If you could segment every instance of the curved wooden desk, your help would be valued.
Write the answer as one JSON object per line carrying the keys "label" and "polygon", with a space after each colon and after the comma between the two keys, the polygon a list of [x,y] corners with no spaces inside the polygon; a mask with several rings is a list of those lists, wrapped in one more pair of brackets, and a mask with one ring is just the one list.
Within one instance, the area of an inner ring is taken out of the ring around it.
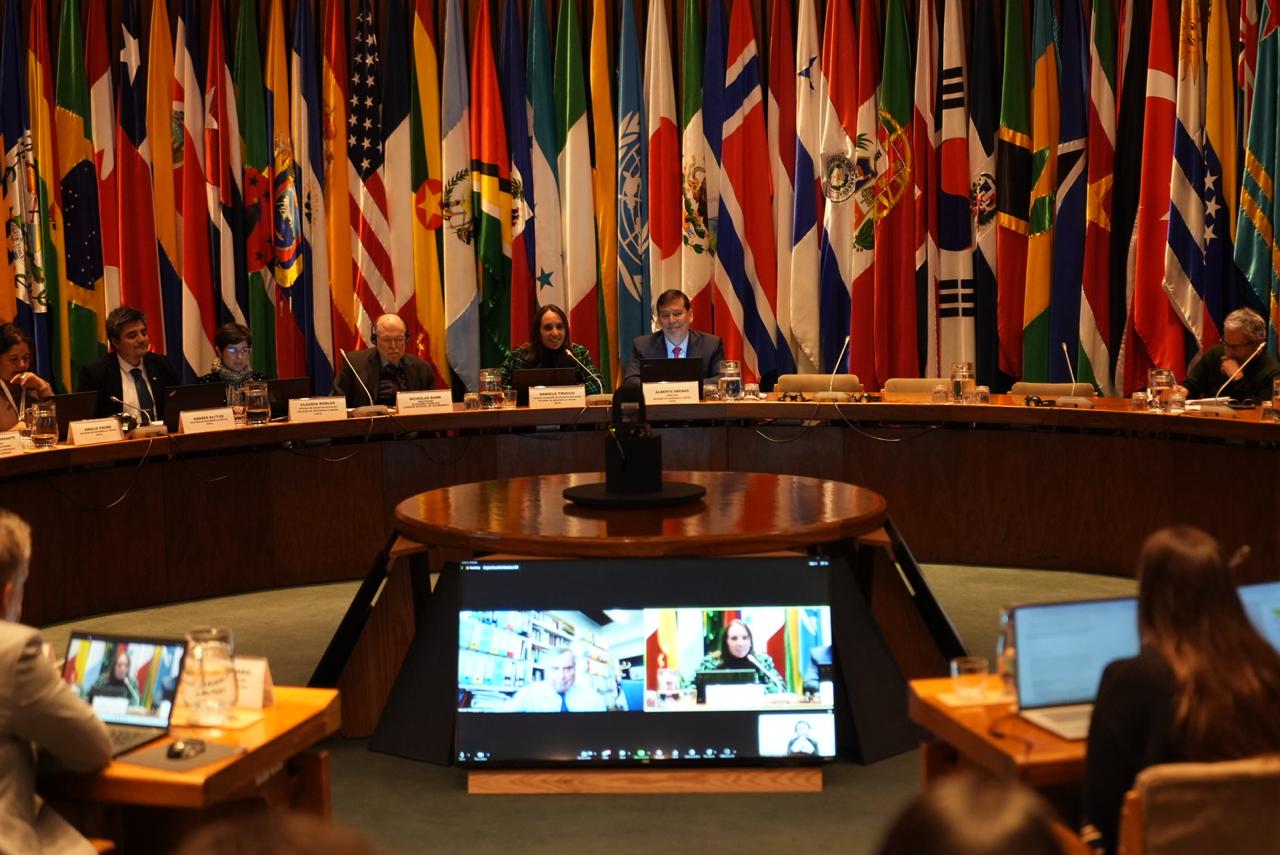
{"label": "curved wooden desk", "polygon": [[568,503],[561,495],[566,487],[603,480],[599,473],[552,474],[455,485],[421,493],[398,504],[395,524],[403,534],[421,543],[477,551],[560,557],[617,557],[729,555],[796,549],[855,538],[881,527],[887,518],[885,501],[877,493],[851,484],[792,475],[732,472],[666,472],[666,480],[695,482],[707,488],[705,499],[688,505],[639,511],[584,509]]}

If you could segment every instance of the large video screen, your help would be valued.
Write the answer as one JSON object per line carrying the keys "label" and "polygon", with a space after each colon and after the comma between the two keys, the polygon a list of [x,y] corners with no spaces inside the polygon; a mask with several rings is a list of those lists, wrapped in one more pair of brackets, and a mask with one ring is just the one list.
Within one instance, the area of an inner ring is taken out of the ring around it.
{"label": "large video screen", "polygon": [[787,558],[464,562],[461,566],[455,761],[468,766],[695,764],[747,761],[807,762],[832,757],[836,752],[828,561],[817,558]]}

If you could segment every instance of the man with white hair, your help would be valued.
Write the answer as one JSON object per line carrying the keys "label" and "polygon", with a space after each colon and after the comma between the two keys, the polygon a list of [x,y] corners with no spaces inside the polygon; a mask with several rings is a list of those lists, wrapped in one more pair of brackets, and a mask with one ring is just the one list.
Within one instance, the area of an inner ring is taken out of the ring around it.
{"label": "man with white hair", "polygon": [[1223,341],[1205,351],[1191,367],[1183,384],[1187,398],[1200,398],[1225,396],[1235,399],[1251,399],[1258,403],[1271,399],[1273,379],[1280,376],[1280,365],[1266,349],[1266,325],[1262,317],[1252,309],[1240,308],[1230,313],[1223,324]]}
{"label": "man with white hair", "polygon": [[13,513],[0,509],[0,855],[23,853],[94,853],[94,847],[35,795],[35,744],[48,751],[72,771],[93,772],[105,766],[111,759],[112,749],[108,732],[86,704],[60,679],[36,629],[18,623],[31,554],[31,538],[29,525]]}
{"label": "man with white hair", "polygon": [[434,375],[430,366],[423,360],[407,352],[406,325],[397,314],[384,314],[375,321],[373,333],[374,347],[346,354],[339,373],[333,385],[334,394],[345,396],[350,407],[378,404],[395,406],[397,392],[427,390],[433,387]]}

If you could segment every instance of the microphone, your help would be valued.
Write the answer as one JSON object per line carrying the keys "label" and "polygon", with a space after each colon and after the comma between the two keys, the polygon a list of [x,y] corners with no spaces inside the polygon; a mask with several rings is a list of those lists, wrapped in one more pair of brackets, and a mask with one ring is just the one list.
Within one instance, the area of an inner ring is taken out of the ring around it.
{"label": "microphone", "polygon": [[781,687],[785,691],[787,687],[773,673],[765,669],[756,658],[754,654],[749,652],[745,658],[749,662],[770,680],[770,682]]}
{"label": "microphone", "polygon": [[1244,369],[1265,347],[1266,343],[1265,338],[1253,352],[1222,384],[1214,395],[1215,398],[1221,396],[1223,390],[1239,376],[1241,376]]}
{"label": "microphone", "polygon": [[830,375],[829,386],[827,392],[819,392],[814,395],[815,402],[846,402],[850,399],[848,393],[834,391],[834,381],[850,343],[851,336],[847,335]]}
{"label": "microphone", "polygon": [[121,405],[126,408],[135,412],[141,417],[141,421],[134,429],[129,432],[131,437],[142,437],[167,435],[168,431],[167,427],[161,423],[153,423],[151,416],[145,409],[128,403],[120,398],[112,396],[110,400]]}
{"label": "microphone", "polygon": [[[1094,403],[1090,398],[1081,396],[1070,395],[1057,398],[1057,405],[1061,407],[1092,408]],[[1062,341],[1060,345],[1073,387],[1078,384],[1073,365],[1066,342]]]}
{"label": "microphone", "polygon": [[385,405],[377,404],[366,385],[345,351],[339,346],[339,352],[369,400],[369,405],[353,408],[351,416],[356,417],[364,417],[389,414],[390,408]]}
{"label": "microphone", "polygon": [[602,390],[601,394],[591,396],[592,400],[587,401],[588,405],[595,404],[608,405],[611,401],[612,396],[603,392],[603,384],[600,377],[575,356],[572,350],[571,343],[566,341],[563,351],[597,383],[598,387]]}

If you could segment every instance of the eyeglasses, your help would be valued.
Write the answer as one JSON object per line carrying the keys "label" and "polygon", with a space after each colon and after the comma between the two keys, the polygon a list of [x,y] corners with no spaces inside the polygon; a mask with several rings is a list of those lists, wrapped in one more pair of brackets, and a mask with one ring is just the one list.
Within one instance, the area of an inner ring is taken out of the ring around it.
{"label": "eyeglasses", "polygon": [[405,336],[399,336],[395,337],[387,336],[379,336],[377,341],[384,343],[394,345],[403,345],[407,340]]}
{"label": "eyeglasses", "polygon": [[1257,346],[1258,342],[1252,341],[1237,343],[1226,342],[1224,339],[1223,344],[1226,349],[1240,351],[1249,350]]}
{"label": "eyeglasses", "polygon": [[252,347],[247,345],[245,346],[228,346],[223,349],[224,353],[231,355],[245,354],[247,355],[252,353]]}

